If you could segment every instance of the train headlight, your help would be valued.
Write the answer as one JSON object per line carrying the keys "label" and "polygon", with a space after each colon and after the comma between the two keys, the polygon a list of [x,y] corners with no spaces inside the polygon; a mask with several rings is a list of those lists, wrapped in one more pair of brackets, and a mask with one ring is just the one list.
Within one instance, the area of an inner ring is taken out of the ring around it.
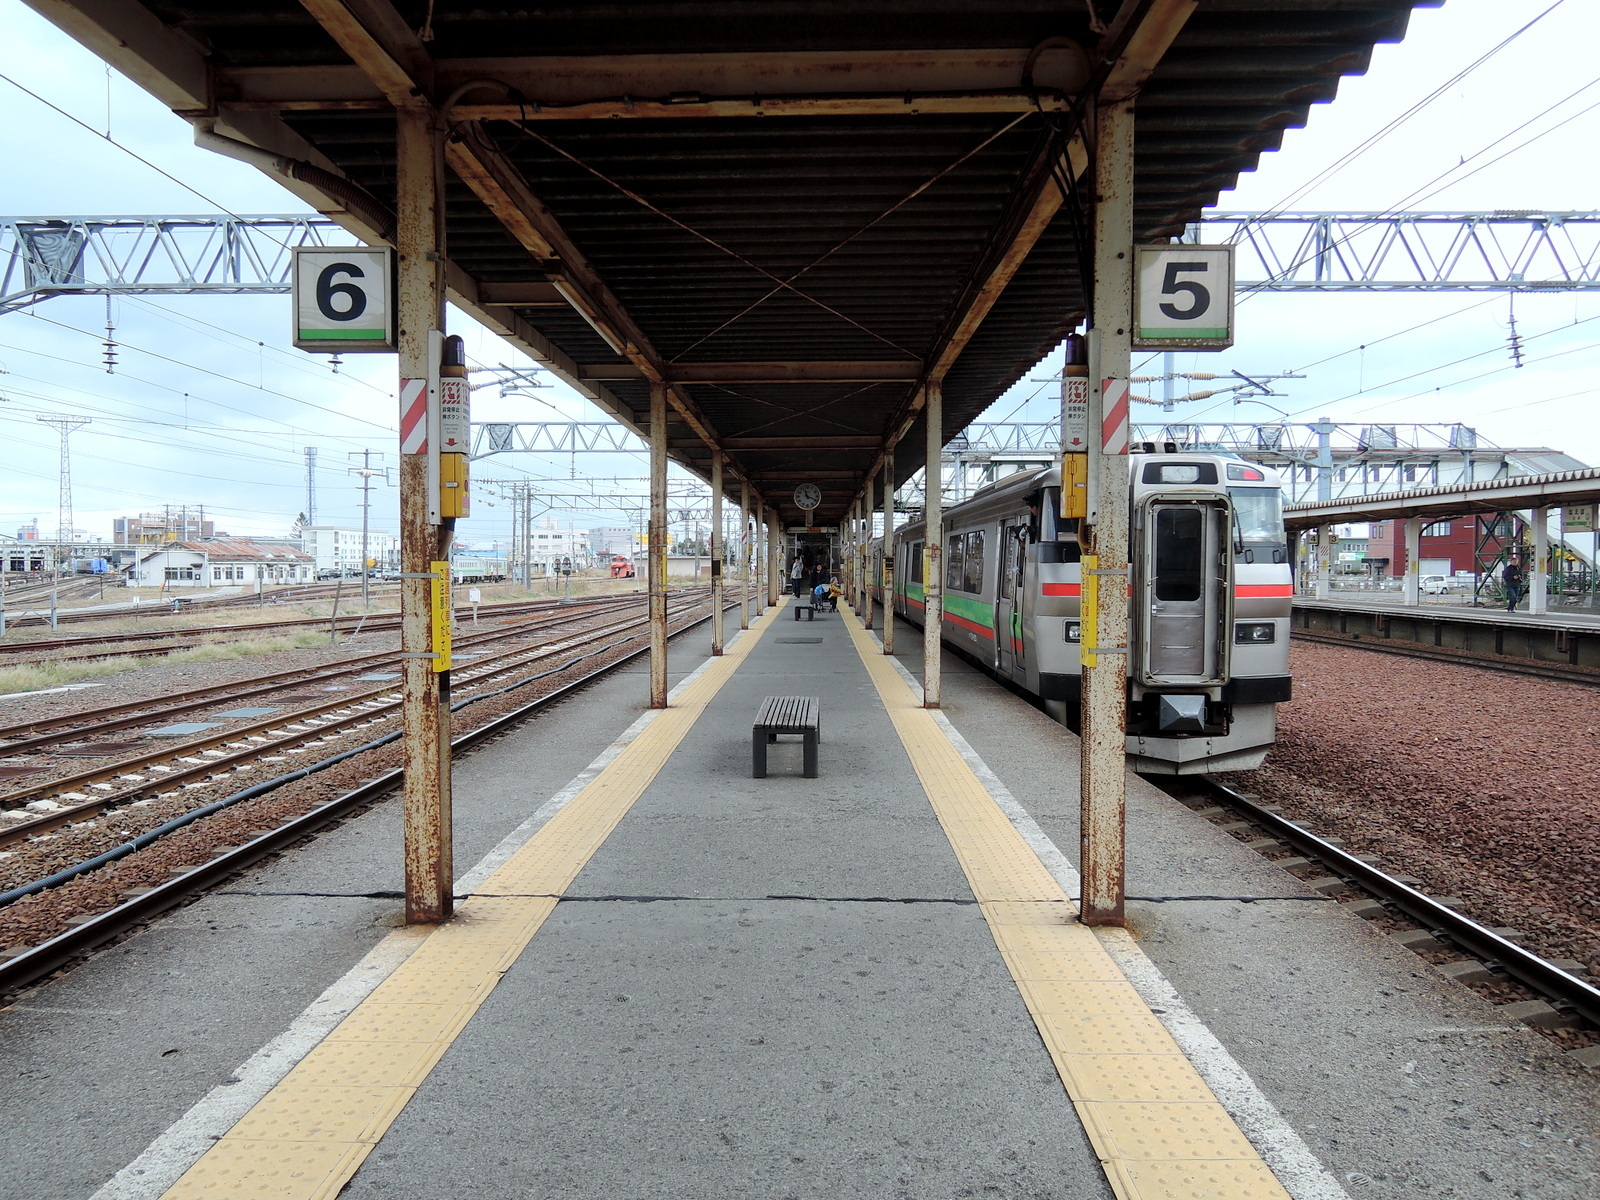
{"label": "train headlight", "polygon": [[1065,635],[1066,641],[1073,643],[1078,643],[1081,638],[1081,626],[1079,622],[1068,621],[1065,627]]}
{"label": "train headlight", "polygon": [[1236,622],[1234,640],[1236,645],[1271,644],[1276,641],[1276,628],[1273,622]]}

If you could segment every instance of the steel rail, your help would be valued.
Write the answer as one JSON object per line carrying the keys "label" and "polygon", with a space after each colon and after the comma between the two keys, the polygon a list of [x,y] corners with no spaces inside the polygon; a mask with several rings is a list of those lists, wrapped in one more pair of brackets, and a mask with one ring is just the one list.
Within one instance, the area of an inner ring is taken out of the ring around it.
{"label": "steel rail", "polygon": [[[0,654],[23,654],[33,651],[82,648],[161,639],[196,638],[233,633],[245,634],[276,629],[335,626],[341,628],[364,624],[364,632],[397,629],[399,615],[396,609],[369,614],[349,614],[288,618],[276,621],[225,625],[196,626],[177,629],[77,635],[70,637],[0,644]],[[556,610],[617,599],[625,592],[581,598],[573,601],[550,600],[508,601],[479,606],[479,614],[492,617]],[[455,613],[458,618],[472,614],[472,606],[457,606]],[[170,652],[161,650],[129,650],[129,654]],[[85,657],[112,657],[116,654],[102,652]]]}
{"label": "steel rail", "polygon": [[[220,772],[315,738],[386,718],[397,708],[396,685],[388,683],[355,693],[340,695],[298,711],[250,722],[231,730],[148,751],[69,776],[36,784],[0,797],[7,804],[60,795],[65,787],[106,787],[130,777],[138,786],[114,790],[0,829],[0,847],[12,845],[43,833],[123,806],[154,792],[159,794],[186,783],[207,780]],[[457,687],[468,688],[569,647],[574,637],[604,636],[628,627],[632,618],[603,627],[578,630],[532,646],[511,649],[491,660],[464,667]],[[217,750],[260,734],[274,740],[227,753]],[[150,781],[123,773],[129,770],[161,770],[160,779]],[[190,761],[188,768],[172,769],[161,764]],[[311,729],[294,730],[294,725],[319,720]],[[196,754],[216,754],[205,761],[194,761]]]}
{"label": "steel rail", "polygon": [[1428,930],[1549,999],[1565,1004],[1595,1026],[1600,1027],[1600,989],[1554,966],[1535,953],[1512,942],[1458,912],[1250,800],[1209,775],[1191,776],[1226,805],[1306,856],[1317,858],[1331,873],[1366,890]]}
{"label": "steel rail", "polygon": [[[158,698],[110,705],[26,721],[0,728],[0,753],[12,756],[57,743],[143,725],[152,721],[212,707],[224,696],[229,703],[335,679],[399,660],[399,651],[386,650],[328,665],[290,669],[239,681],[186,690],[181,701],[170,703]],[[522,627],[466,633],[456,638],[456,646],[465,648],[528,635],[533,629]],[[583,614],[620,610],[640,601],[631,596],[610,604],[585,604]],[[7,798],[0,793],[0,804]]]}
{"label": "steel rail", "polygon": [[[53,972],[97,946],[115,938],[267,856],[287,848],[330,823],[379,798],[401,782],[403,772],[396,768],[239,847],[233,848],[175,878],[131,898],[0,964],[0,995],[8,994]],[[452,740],[452,749],[459,752],[507,731],[523,719],[649,652],[644,645]],[[316,763],[303,771],[255,786],[263,791],[305,777],[324,766]],[[707,615],[686,624],[671,634],[674,638],[712,619]]]}
{"label": "steel rail", "polygon": [[1334,634],[1318,630],[1292,629],[1291,639],[1318,644],[1334,645],[1508,673],[1592,687],[1600,687],[1600,671],[1586,670],[1565,664],[1545,662],[1540,660],[1510,661],[1478,655],[1468,651],[1431,647],[1421,644],[1392,644],[1380,639]]}

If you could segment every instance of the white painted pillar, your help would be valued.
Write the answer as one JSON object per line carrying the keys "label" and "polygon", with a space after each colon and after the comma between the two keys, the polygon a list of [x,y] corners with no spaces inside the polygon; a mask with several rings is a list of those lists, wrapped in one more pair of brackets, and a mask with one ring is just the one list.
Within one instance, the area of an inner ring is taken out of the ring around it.
{"label": "white painted pillar", "polygon": [[924,568],[924,708],[940,708],[943,562],[942,477],[940,455],[942,448],[942,378],[928,381],[925,391],[925,534],[923,560]]}
{"label": "white painted pillar", "polygon": [[713,449],[711,471],[712,496],[710,546],[709,544],[712,600],[712,656],[721,656],[724,650],[723,524],[723,494],[724,488],[722,456],[720,451]]}
{"label": "white painted pillar", "polygon": [[1534,558],[1529,586],[1529,614],[1545,614],[1548,610],[1549,547],[1548,535],[1549,509],[1539,508],[1532,511],[1533,553]]}
{"label": "white painted pillar", "polygon": [[750,488],[747,480],[741,480],[740,493],[740,533],[737,545],[740,629],[747,630],[750,626],[750,557],[752,541],[750,521]]}
{"label": "white painted pillar", "polygon": [[1316,571],[1315,594],[1318,600],[1327,600],[1330,595],[1332,558],[1334,539],[1334,526],[1324,525],[1319,528],[1316,556]]}
{"label": "white painted pillar", "polygon": [[885,457],[883,471],[884,545],[881,580],[884,598],[882,643],[884,654],[893,656],[894,650],[895,605],[894,544],[895,471],[892,447]]}
{"label": "white painted pillar", "polygon": [[1405,605],[1414,607],[1420,604],[1420,536],[1422,525],[1422,518],[1409,518],[1404,523],[1404,550],[1405,556],[1403,601]]}

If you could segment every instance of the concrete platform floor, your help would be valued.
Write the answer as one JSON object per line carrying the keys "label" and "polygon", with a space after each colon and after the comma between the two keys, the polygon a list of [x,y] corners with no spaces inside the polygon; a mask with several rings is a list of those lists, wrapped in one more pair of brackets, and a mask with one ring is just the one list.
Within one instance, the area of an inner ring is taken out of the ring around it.
{"label": "concrete platform floor", "polygon": [[[776,625],[606,843],[344,1192],[354,1197],[906,1196],[1107,1197],[1105,1180],[868,681],[836,618]],[[1586,1198],[1600,1192],[1594,1078],[1482,1003],[1137,778],[1130,781],[1131,888],[1136,932],[1145,951],[1332,1173],[1334,1183],[1302,1195]],[[96,1191],[273,1037],[399,923],[395,902],[358,898],[399,884],[398,806],[391,801],[152,926],[0,1013],[0,1076],[9,1124],[0,1144],[0,1198],[77,1200]],[[472,864],[582,770],[644,710],[643,664],[608,678],[457,765],[457,863]],[[945,712],[958,731],[1059,848],[1076,848],[1076,740],[989,678],[946,656]],[[798,779],[798,747],[775,754],[769,780],[748,779],[748,716],[765,693],[824,696],[823,778]],[[675,679],[704,659],[705,633],[674,642]],[[100,1196],[160,1195],[126,1178]],[[901,624],[899,645],[920,656],[918,631]]]}

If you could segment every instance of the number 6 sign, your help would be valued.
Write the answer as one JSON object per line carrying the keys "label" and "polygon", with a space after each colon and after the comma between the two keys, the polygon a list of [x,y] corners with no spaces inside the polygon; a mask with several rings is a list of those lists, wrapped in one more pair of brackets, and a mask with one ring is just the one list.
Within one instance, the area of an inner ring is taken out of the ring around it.
{"label": "number 6 sign", "polygon": [[293,278],[294,345],[303,350],[338,353],[395,351],[396,347],[393,294],[393,251],[387,247],[298,247],[294,249]]}
{"label": "number 6 sign", "polygon": [[1137,349],[1224,349],[1233,344],[1234,247],[1162,244],[1135,247],[1134,309],[1135,319],[1133,346]]}

